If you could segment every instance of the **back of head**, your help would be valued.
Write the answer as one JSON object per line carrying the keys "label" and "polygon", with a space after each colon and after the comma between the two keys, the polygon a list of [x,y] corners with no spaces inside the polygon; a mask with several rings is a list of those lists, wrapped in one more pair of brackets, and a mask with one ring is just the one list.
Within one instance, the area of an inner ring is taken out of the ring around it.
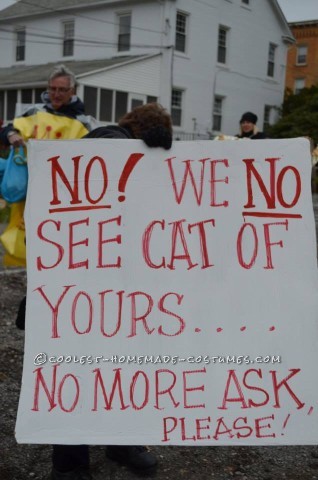
{"label": "back of head", "polygon": [[123,116],[118,122],[119,126],[128,129],[134,138],[141,139],[150,147],[162,147],[166,149],[171,148],[172,142],[172,125],[171,118],[167,111],[158,103],[149,103],[135,108]]}

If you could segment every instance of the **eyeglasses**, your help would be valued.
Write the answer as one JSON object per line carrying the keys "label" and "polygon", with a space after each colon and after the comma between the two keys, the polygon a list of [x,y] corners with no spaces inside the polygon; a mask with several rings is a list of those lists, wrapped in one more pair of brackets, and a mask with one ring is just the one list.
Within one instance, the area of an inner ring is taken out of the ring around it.
{"label": "eyeglasses", "polygon": [[73,88],[71,87],[53,87],[49,86],[48,89],[49,92],[52,93],[60,93],[64,94],[71,90]]}

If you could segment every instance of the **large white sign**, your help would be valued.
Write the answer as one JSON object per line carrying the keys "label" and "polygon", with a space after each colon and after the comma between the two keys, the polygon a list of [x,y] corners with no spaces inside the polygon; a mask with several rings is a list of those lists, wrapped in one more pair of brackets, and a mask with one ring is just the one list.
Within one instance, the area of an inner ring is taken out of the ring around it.
{"label": "large white sign", "polygon": [[171,150],[150,149],[138,140],[86,140],[70,141],[31,141],[28,149],[30,178],[26,214],[28,280],[25,357],[16,435],[18,443],[206,445],[315,444],[318,439],[318,399],[317,364],[318,360],[316,240],[310,186],[311,164],[308,140],[225,141],[175,142]]}

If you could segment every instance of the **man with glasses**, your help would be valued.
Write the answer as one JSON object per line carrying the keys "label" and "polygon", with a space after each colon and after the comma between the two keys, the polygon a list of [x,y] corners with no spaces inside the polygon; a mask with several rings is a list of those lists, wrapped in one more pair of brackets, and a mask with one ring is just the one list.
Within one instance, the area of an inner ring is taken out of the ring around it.
{"label": "man with glasses", "polygon": [[51,73],[48,80],[48,88],[41,96],[43,104],[33,106],[26,111],[23,116],[14,119],[13,123],[10,124],[1,131],[0,138],[5,144],[17,147],[24,144],[29,138],[42,139],[69,139],[80,138],[98,125],[92,117],[85,116],[84,105],[80,99],[75,94],[75,77],[73,73],[63,65],[58,65]]}
{"label": "man with glasses", "polygon": [[[76,81],[73,72],[63,65],[59,65],[54,68],[49,77],[47,90],[41,96],[43,104],[37,104],[28,109],[21,117],[17,117],[0,132],[0,140],[6,147],[11,145],[14,147],[24,146],[29,139],[47,140],[68,139],[79,139],[98,126],[98,122],[94,118],[85,115],[84,104],[75,94],[75,87]],[[6,251],[3,262],[5,266],[25,266],[25,249],[19,249],[19,257]],[[11,213],[16,216],[17,211],[23,213],[24,207],[24,203],[19,201],[20,205],[16,204],[12,205]],[[17,220],[17,225],[23,224],[23,217]],[[12,222],[11,222],[8,228],[12,228]]]}

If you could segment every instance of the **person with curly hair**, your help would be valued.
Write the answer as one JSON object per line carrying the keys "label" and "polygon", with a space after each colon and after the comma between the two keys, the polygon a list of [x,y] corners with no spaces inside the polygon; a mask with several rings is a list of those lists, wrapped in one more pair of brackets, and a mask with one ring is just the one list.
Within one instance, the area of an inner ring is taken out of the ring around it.
{"label": "person with curly hair", "polygon": [[86,134],[84,138],[119,138],[141,139],[150,147],[161,147],[165,149],[171,148],[172,140],[172,124],[171,117],[163,107],[157,103],[149,103],[135,108],[130,112],[127,113],[119,120],[118,125],[112,125],[104,127],[99,127]]}

